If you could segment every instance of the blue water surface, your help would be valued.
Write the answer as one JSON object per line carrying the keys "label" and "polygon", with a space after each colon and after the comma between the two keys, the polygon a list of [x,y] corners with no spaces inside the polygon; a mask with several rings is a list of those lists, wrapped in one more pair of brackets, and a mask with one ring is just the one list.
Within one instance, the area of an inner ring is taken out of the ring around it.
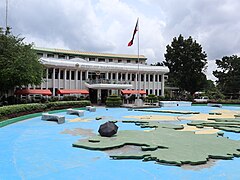
{"label": "blue water surface", "polygon": [[[124,116],[147,115],[155,113],[135,111],[130,111],[124,108],[97,108],[97,112],[91,112],[85,111],[84,117],[90,121],[84,122],[69,122],[73,119],[78,117],[73,115],[68,115],[64,112],[58,114],[66,116],[66,123],[60,124],[50,121],[43,121],[38,117],[26,120],[0,128],[0,137],[1,141],[0,156],[0,180],[19,179],[109,179],[240,179],[238,167],[240,167],[240,158],[235,158],[232,160],[218,160],[208,167],[200,168],[187,168],[158,164],[154,162],[144,162],[141,160],[112,160],[107,153],[100,151],[94,151],[71,147],[73,143],[80,139],[85,138],[84,136],[62,133],[67,130],[74,130],[75,128],[90,129],[97,133],[99,126],[106,121],[111,120],[130,120],[124,118]],[[218,108],[203,106],[193,106],[191,107],[161,108],[161,110],[177,110],[198,111],[203,113],[207,113]],[[118,122],[119,130],[145,130],[131,123],[124,123]],[[240,140],[240,135],[236,133],[224,132],[224,136],[228,137],[235,140]],[[240,107],[233,107],[227,106],[222,108],[225,109],[240,111]],[[176,114],[164,113],[156,113],[163,115],[176,116]],[[99,121],[95,120],[96,117],[104,117]],[[181,122],[186,123],[187,121]]]}

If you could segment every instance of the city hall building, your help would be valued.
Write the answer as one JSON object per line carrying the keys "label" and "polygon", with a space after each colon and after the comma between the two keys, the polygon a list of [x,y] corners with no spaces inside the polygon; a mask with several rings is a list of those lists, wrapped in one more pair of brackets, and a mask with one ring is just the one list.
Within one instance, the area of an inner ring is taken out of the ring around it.
{"label": "city hall building", "polygon": [[55,96],[61,97],[65,95],[75,94],[84,95],[89,95],[91,102],[95,104],[98,100],[104,102],[107,96],[112,94],[125,95],[127,96],[139,93],[143,95],[148,94],[154,94],[158,96],[164,96],[164,75],[169,72],[169,68],[162,66],[151,66],[146,64],[147,57],[140,55],[139,57],[136,55],[114,54],[105,53],[85,52],[59,49],[41,48],[35,47],[34,49],[39,57],[41,62],[45,68],[42,85],[38,86],[30,87],[25,94],[34,94],[37,90],[39,94]]}

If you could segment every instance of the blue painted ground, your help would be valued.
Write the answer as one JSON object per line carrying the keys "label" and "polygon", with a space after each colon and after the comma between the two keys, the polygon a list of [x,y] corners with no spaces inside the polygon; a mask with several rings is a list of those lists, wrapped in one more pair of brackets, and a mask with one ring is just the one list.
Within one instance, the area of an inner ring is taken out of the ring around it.
{"label": "blue painted ground", "polygon": [[[98,108],[96,112],[85,112],[84,118],[92,119],[92,121],[86,122],[69,122],[70,119],[78,118],[77,116],[67,115],[64,113],[58,113],[66,116],[67,122],[60,125],[54,122],[46,121],[42,121],[40,117],[37,117],[0,128],[0,180],[23,179],[112,179],[240,179],[239,169],[240,165],[240,157],[233,160],[219,160],[209,167],[196,170],[173,166],[160,165],[153,162],[143,162],[140,160],[111,160],[107,154],[103,152],[86,150],[72,147],[72,143],[83,137],[60,133],[67,129],[73,130],[75,128],[93,129],[96,134],[99,126],[104,121],[96,121],[94,117],[104,116],[109,120],[123,120],[123,116],[130,115],[146,115],[150,113],[144,112],[128,111],[122,108],[110,108],[107,110],[104,108]],[[202,106],[193,106],[191,107],[161,108],[162,109],[197,111],[207,113],[217,108]],[[144,130],[133,124],[117,123],[119,130]],[[240,134],[225,132],[225,136],[233,139],[240,140]],[[223,109],[240,110],[240,107],[236,107],[224,106]],[[174,115],[165,113],[162,115]]]}

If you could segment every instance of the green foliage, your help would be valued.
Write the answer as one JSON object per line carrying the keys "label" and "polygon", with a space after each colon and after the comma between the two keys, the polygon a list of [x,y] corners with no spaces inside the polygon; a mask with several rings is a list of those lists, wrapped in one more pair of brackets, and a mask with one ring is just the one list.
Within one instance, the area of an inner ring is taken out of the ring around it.
{"label": "green foliage", "polygon": [[82,107],[89,106],[90,104],[90,102],[88,101],[58,101],[54,102],[48,102],[47,104],[47,108],[52,109],[60,109],[72,107]]}
{"label": "green foliage", "polygon": [[169,80],[173,85],[178,87],[182,90],[186,90],[192,94],[202,88],[206,82],[206,76],[203,72],[206,70],[207,58],[206,60],[207,56],[206,53],[202,51],[202,48],[200,44],[199,44],[190,37],[188,39],[184,39],[182,35],[178,35],[180,36],[177,39],[176,36],[171,44],[172,45],[167,45],[167,51],[165,55],[165,61],[163,62],[170,70],[169,76]]}
{"label": "green foliage", "polygon": [[5,116],[12,115],[14,118],[14,115],[19,113],[26,112],[39,111],[43,110],[47,108],[47,105],[45,104],[31,103],[33,104],[28,104],[12,105],[0,107],[0,119]]}
{"label": "green foliage", "polygon": [[16,117],[20,115],[33,113],[37,112],[48,111],[46,110],[62,109],[72,107],[84,107],[90,105],[90,102],[88,101],[60,101],[56,102],[49,102],[44,104],[42,103],[23,104],[16,105],[12,105],[0,107],[0,120],[2,119],[6,119],[10,117]]}
{"label": "green foliage", "polygon": [[110,95],[109,97],[108,95],[106,102],[106,106],[111,107],[120,107],[118,106],[122,105],[122,101],[120,97],[116,95]]}
{"label": "green foliage", "polygon": [[221,92],[226,93],[239,93],[240,91],[240,57],[237,56],[237,55],[234,55],[230,56],[225,56],[220,60],[216,60],[217,68],[221,70],[217,70],[213,71],[213,75],[217,78],[218,78],[217,82],[217,86],[220,90]]}
{"label": "green foliage", "polygon": [[39,85],[42,80],[42,75],[43,67],[40,63],[36,54],[32,48],[32,44],[26,44],[23,42],[24,38],[20,38],[11,34],[10,32],[4,34],[3,31],[0,35],[0,91],[10,90],[17,86],[21,87],[21,86],[30,84]]}
{"label": "green foliage", "polygon": [[151,103],[154,103],[158,102],[158,97],[153,94],[149,94],[146,98],[146,102],[147,101]]}

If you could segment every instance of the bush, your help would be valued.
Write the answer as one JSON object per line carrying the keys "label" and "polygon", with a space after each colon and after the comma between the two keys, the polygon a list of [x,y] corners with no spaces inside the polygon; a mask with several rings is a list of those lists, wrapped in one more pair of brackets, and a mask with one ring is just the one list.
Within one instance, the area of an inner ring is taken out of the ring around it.
{"label": "bush", "polygon": [[77,99],[77,97],[75,96],[64,96],[62,100],[65,101],[76,101]]}
{"label": "bush", "polygon": [[155,103],[158,102],[158,97],[153,94],[149,94],[146,98],[147,101],[151,103]]}
{"label": "bush", "polygon": [[90,105],[90,101],[60,101],[56,102],[40,103],[24,104],[12,105],[0,107],[0,121],[4,119],[12,118],[15,117],[28,114],[39,112],[50,110],[59,109],[63,109],[73,107],[84,107]]}
{"label": "bush", "polygon": [[26,112],[38,112],[42,111],[47,108],[47,105],[43,104],[40,104],[35,103],[31,104],[27,104],[13,105],[12,105],[0,107],[0,120],[3,117],[7,117],[5,116],[12,117],[16,117],[18,113],[19,114]]}
{"label": "bush", "polygon": [[110,95],[112,96],[108,96],[106,102],[106,106],[111,107],[118,107],[122,105],[122,101],[120,97],[116,95]]}
{"label": "bush", "polygon": [[89,106],[90,104],[90,102],[88,101],[58,101],[56,102],[50,102],[46,103],[48,109],[52,110],[53,109],[62,109],[72,107],[82,107]]}

